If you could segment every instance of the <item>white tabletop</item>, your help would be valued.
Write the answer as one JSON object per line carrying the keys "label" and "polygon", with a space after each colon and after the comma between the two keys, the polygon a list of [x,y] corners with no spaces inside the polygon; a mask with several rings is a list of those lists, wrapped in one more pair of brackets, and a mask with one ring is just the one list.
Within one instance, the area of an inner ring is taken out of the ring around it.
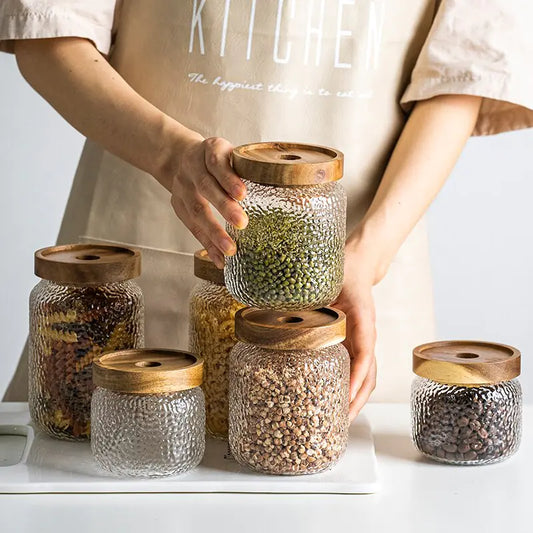
{"label": "white tabletop", "polygon": [[533,406],[526,407],[524,413],[524,431],[521,449],[514,457],[500,464],[476,467],[447,466],[421,459],[411,443],[408,405],[370,404],[364,409],[373,426],[382,491],[374,495],[180,494],[114,494],[0,495],[0,529],[1,533],[30,532],[45,533],[52,532],[145,533],[166,532],[225,533],[278,533],[313,532],[328,533],[337,531],[390,533],[461,533],[481,531],[485,533],[524,533],[533,531],[533,435]]}

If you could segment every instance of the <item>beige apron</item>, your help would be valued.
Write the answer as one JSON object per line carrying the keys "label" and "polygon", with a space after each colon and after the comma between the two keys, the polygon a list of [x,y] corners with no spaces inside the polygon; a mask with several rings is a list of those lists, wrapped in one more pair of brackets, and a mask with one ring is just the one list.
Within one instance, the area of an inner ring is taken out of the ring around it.
{"label": "beige apron", "polygon": [[[352,229],[369,204],[405,119],[398,103],[430,27],[436,6],[433,0],[160,0],[156,2],[125,0],[120,14],[116,44],[110,61],[136,91],[168,114],[205,136],[223,136],[236,145],[252,141],[285,140],[331,145],[345,152],[345,176],[342,182],[348,193],[348,230]],[[74,182],[59,239],[61,243],[77,241],[97,241],[132,244],[142,249],[144,262],[141,283],[146,298],[146,346],[187,348],[188,296],[194,283],[191,254],[200,246],[171,210],[169,193],[152,178],[87,141]],[[432,296],[425,227],[421,223],[412,233],[394,261],[385,280],[375,289],[378,336],[378,386],[372,400],[407,401],[411,378],[411,350],[414,345],[434,338]],[[10,390],[20,392],[26,388],[22,366]]]}

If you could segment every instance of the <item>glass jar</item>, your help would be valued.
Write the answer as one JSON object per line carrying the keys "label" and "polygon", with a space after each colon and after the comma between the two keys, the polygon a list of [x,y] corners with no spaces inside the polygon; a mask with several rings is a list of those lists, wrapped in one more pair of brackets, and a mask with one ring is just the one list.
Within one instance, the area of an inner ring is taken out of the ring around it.
{"label": "glass jar", "polygon": [[35,274],[43,279],[34,288],[30,297],[29,374],[29,408],[32,419],[38,428],[54,437],[72,440],[83,440],[90,437],[90,406],[92,390],[92,363],[98,357],[108,351],[144,346],[144,308],[141,290],[132,279],[140,275],[140,252],[127,248],[96,245],[67,245],[45,248],[35,253]]}
{"label": "glass jar", "polygon": [[413,368],[418,377],[413,382],[411,403],[413,440],[418,450],[431,459],[446,463],[464,465],[488,464],[500,461],[514,454],[519,446],[521,434],[521,420],[522,396],[520,384],[515,378],[520,375],[520,352],[514,348],[499,344],[471,341],[442,341],[416,347],[413,353]]}
{"label": "glass jar", "polygon": [[95,460],[102,469],[113,475],[127,477],[157,477],[173,475],[187,471],[198,465],[202,459],[205,447],[205,402],[201,388],[203,368],[203,362],[200,358],[186,352],[144,349],[116,352],[102,356],[94,363],[94,379],[95,389],[92,400],[92,428],[91,445]]}
{"label": "glass jar", "polygon": [[236,332],[239,342],[230,355],[230,404],[229,441],[231,452],[238,462],[260,472],[291,475],[317,473],[332,467],[340,458],[347,446],[349,419],[349,383],[350,361],[348,353],[341,343],[345,337],[345,315],[341,312],[328,307],[313,311],[296,312],[291,314],[247,308],[239,311],[236,316]]}
{"label": "glass jar", "polygon": [[216,438],[227,439],[228,433],[228,369],[229,355],[236,342],[234,322],[236,312],[244,306],[230,295],[225,286],[223,270],[218,269],[203,249],[194,254],[194,273],[202,281],[195,286],[190,297],[190,325],[189,350],[204,359],[204,378],[202,386],[206,402],[206,427],[208,435]]}
{"label": "glass jar", "polygon": [[240,203],[249,217],[247,228],[239,230],[228,223],[227,230],[237,246],[236,254],[226,258],[226,285],[230,293],[239,301],[258,308],[290,311],[321,308],[334,301],[342,289],[346,230],[346,193],[338,181],[343,175],[343,155],[339,151],[324,147],[284,143],[259,143],[237,147],[233,153],[233,164],[235,171],[245,182],[248,196]]}

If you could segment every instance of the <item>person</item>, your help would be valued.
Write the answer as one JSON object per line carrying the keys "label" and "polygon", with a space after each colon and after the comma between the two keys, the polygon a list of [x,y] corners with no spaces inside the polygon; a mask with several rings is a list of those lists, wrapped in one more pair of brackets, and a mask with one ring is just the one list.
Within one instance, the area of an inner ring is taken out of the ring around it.
{"label": "person", "polygon": [[[139,0],[3,0],[0,9],[0,47],[14,53],[23,76],[67,120],[88,138],[71,191],[58,242],[91,241],[135,245],[143,251],[144,271],[141,281],[146,300],[147,346],[187,348],[187,297],[193,282],[191,253],[202,244],[219,267],[236,248],[221,224],[222,218],[241,229],[248,221],[239,201],[247,194],[243,183],[232,170],[230,156],[233,145],[266,140],[286,140],[333,146],[345,152],[345,186],[348,196],[345,286],[336,303],[348,316],[347,344],[352,360],[350,416],[356,416],[376,385],[376,354],[381,371],[374,397],[379,400],[406,400],[410,383],[410,351],[414,345],[434,338],[431,283],[423,214],[451,171],[468,137],[533,126],[533,80],[527,68],[533,49],[530,27],[533,8],[527,0],[468,2],[424,0],[389,1],[377,0],[199,0],[146,2]],[[26,397],[26,370],[23,358],[5,397],[12,400]]]}

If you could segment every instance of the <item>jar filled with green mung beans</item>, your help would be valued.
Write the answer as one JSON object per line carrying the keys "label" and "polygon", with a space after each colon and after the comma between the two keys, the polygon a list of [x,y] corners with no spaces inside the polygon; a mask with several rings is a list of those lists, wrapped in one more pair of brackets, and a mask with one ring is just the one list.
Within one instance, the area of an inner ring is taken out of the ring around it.
{"label": "jar filled with green mung beans", "polygon": [[227,231],[237,245],[236,255],[226,258],[225,279],[228,290],[238,301],[254,307],[284,311],[316,309],[329,304],[337,298],[343,284],[344,249],[346,230],[346,194],[339,181],[343,174],[343,153],[330,148],[311,145],[288,143],[257,143],[238,147],[233,152],[233,167],[247,187],[247,196],[241,203],[249,218],[248,226],[241,231],[228,224]]}

